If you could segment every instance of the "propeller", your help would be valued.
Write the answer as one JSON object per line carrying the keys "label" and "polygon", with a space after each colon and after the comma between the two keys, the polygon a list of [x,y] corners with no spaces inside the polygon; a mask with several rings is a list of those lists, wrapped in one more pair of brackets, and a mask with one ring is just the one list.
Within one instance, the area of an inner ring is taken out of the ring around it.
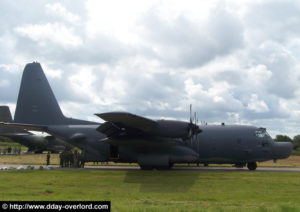
{"label": "propeller", "polygon": [[197,141],[197,134],[201,131],[198,125],[197,126],[198,120],[197,115],[195,111],[193,116],[192,109],[192,104],[190,104],[190,116],[189,131],[189,135],[192,147],[194,144],[194,140],[195,136]]}

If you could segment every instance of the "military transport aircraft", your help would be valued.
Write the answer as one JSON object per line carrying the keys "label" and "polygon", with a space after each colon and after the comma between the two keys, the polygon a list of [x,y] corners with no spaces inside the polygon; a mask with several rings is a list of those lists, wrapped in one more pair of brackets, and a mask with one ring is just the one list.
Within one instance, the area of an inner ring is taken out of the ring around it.
{"label": "military transport aircraft", "polygon": [[108,161],[112,160],[120,162],[137,162],[142,169],[167,169],[172,167],[174,163],[220,163],[233,164],[239,167],[247,166],[251,170],[256,170],[257,162],[287,158],[291,154],[292,144],[288,142],[274,142],[265,129],[251,126],[231,125],[208,125],[199,127],[195,122],[195,118],[191,117],[189,122],[164,120],[154,120],[125,112],[114,112],[95,114],[106,121],[103,124],[64,117],[62,112],[48,82],[40,64],[36,63],[30,63],[25,66],[22,78],[15,115],[15,123],[2,123],[3,126],[23,129],[44,131],[82,149],[86,161]]}
{"label": "military transport aircraft", "polygon": [[[53,136],[44,136],[36,135],[32,133],[25,130],[19,129],[20,130],[12,129],[7,129],[3,127],[0,127],[0,136],[3,137],[9,138],[13,141],[21,144],[24,146],[28,147],[28,151],[26,152],[41,153],[44,151],[50,151],[53,153],[57,153],[61,151],[65,150],[66,147],[71,149],[71,145],[63,141],[61,141],[57,139]],[[8,106],[0,106],[0,121],[5,122],[13,122],[12,117]]]}

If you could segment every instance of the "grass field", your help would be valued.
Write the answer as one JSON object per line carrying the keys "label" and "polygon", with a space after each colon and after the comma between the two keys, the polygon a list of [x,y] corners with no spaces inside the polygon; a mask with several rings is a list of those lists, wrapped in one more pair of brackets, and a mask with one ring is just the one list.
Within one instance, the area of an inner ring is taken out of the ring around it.
{"label": "grass field", "polygon": [[[77,169],[59,169],[55,170],[18,170],[0,171],[0,200],[111,200],[112,211],[260,211],[300,211],[300,173],[258,172],[244,172],[184,171],[144,171],[138,170],[120,171]],[[0,164],[22,164],[26,165],[35,164],[45,165],[46,159],[46,154],[24,154],[22,155],[0,155]],[[293,156],[275,163],[271,161],[258,164],[258,167],[300,167],[300,156]],[[51,165],[59,165],[59,154],[51,154]],[[92,162],[86,165],[93,165]],[[115,165],[113,162],[108,165]]]}
{"label": "grass field", "polygon": [[127,171],[119,171],[85,170],[82,169],[78,170],[18,170],[2,171],[0,174],[0,200],[111,200],[112,211],[300,211],[300,173],[294,173],[234,172],[208,172],[186,171],[141,171],[137,170]]}
{"label": "grass field", "polygon": [[293,150],[292,155],[296,155],[300,156],[300,148],[295,149],[297,150]]}

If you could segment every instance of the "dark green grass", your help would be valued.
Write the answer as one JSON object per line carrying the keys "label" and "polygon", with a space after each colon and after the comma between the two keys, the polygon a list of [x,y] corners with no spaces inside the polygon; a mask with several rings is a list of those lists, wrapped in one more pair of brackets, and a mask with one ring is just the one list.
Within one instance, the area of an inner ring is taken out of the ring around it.
{"label": "dark green grass", "polygon": [[112,211],[300,211],[300,173],[245,172],[219,172],[177,171],[142,171],[138,170],[130,171],[79,170],[38,170],[30,171],[24,170],[20,171],[0,171],[0,200],[111,200]]}
{"label": "dark green grass", "polygon": [[298,149],[293,150],[292,154],[295,155],[300,156],[300,148],[296,148]]}

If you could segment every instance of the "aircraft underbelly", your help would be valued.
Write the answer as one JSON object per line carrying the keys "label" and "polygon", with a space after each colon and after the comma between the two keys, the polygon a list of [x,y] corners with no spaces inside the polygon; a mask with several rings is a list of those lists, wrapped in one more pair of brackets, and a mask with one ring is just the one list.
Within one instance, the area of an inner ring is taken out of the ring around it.
{"label": "aircraft underbelly", "polygon": [[149,166],[169,166],[169,155],[165,154],[157,154],[154,153],[150,154],[142,154],[138,156],[137,161],[140,165]]}
{"label": "aircraft underbelly", "polygon": [[197,153],[188,147],[182,146],[172,146],[174,147],[157,148],[153,148],[143,149],[145,148],[138,149],[134,149],[130,148],[122,147],[119,148],[119,156],[120,156],[119,160],[125,162],[138,162],[139,164],[150,165],[158,165],[165,166],[166,164],[175,163],[185,163],[190,162],[192,163],[197,161],[199,156]]}

